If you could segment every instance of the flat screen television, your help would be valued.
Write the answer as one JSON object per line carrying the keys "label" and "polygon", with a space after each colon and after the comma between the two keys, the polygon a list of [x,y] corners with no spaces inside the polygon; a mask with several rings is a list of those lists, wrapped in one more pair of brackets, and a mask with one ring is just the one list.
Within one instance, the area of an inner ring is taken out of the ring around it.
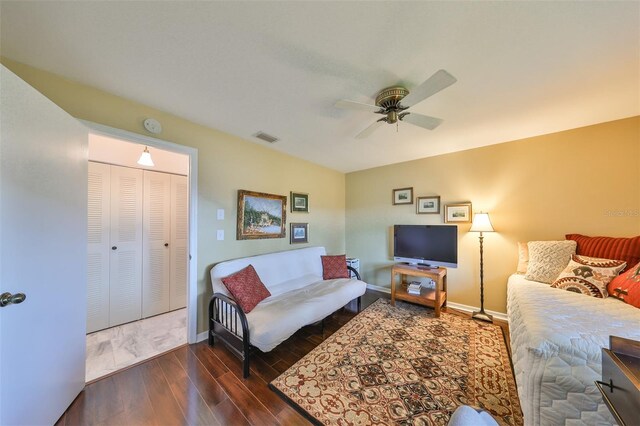
{"label": "flat screen television", "polygon": [[436,267],[441,266],[453,268],[457,268],[457,262],[458,258],[457,249],[457,225],[394,225],[394,261],[401,262],[406,262],[412,265],[416,265]]}

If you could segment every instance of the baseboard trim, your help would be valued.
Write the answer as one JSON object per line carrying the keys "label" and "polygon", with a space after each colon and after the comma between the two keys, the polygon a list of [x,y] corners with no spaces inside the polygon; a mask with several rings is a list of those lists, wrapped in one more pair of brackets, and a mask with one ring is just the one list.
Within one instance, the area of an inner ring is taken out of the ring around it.
{"label": "baseboard trim", "polygon": [[369,289],[385,293],[390,294],[390,288],[386,287],[383,287],[372,284],[367,283],[367,289]]}
{"label": "baseboard trim", "polygon": [[[471,314],[473,312],[479,310],[479,307],[471,306],[447,301],[447,307]],[[488,310],[484,310],[495,318],[503,321],[508,322],[507,316],[505,313]],[[386,287],[383,287],[367,283],[367,289],[369,289],[385,293],[390,294],[390,288]]]}
{"label": "baseboard trim", "polygon": [[196,343],[199,342],[203,341],[207,339],[208,339],[208,331],[203,331],[205,332],[198,333],[196,336]]}
{"label": "baseboard trim", "polygon": [[[479,311],[479,307],[476,307],[447,301],[447,307],[468,313],[470,314],[475,311]],[[489,310],[485,308],[485,312],[491,315],[496,319],[503,321],[508,322],[507,314],[503,313]]]}

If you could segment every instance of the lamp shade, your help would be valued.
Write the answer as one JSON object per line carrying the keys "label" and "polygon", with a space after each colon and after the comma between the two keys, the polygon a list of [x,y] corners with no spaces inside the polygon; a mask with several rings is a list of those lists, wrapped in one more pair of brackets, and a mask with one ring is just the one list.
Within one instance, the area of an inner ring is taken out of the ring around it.
{"label": "lamp shade", "polygon": [[488,213],[475,213],[474,216],[472,225],[469,231],[472,232],[494,232]]}
{"label": "lamp shade", "polygon": [[147,146],[145,148],[138,161],[136,162],[139,164],[145,166],[153,167],[155,165],[154,164]]}

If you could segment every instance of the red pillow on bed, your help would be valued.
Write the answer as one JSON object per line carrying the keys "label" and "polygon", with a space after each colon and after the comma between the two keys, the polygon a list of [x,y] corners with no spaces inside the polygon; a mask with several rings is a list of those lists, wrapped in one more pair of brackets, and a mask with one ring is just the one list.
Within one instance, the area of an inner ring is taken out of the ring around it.
{"label": "red pillow on bed", "polygon": [[272,295],[262,282],[256,272],[252,265],[248,265],[247,267],[231,275],[221,279],[221,280],[243,311],[247,313],[254,309],[257,304]]}
{"label": "red pillow on bed", "polygon": [[619,299],[640,309],[640,262],[620,275],[616,277],[608,284],[607,289],[610,297],[614,297]]}
{"label": "red pillow on bed", "polygon": [[331,256],[321,256],[322,263],[323,269],[323,279],[325,280],[341,278],[349,278],[349,272],[347,268],[346,255],[333,255]]}
{"label": "red pillow on bed", "polygon": [[628,238],[600,237],[591,237],[578,234],[567,234],[565,239],[577,241],[576,254],[592,257],[608,259],[622,260],[626,262],[627,266],[622,272],[629,270],[634,265],[640,262],[640,236]]}

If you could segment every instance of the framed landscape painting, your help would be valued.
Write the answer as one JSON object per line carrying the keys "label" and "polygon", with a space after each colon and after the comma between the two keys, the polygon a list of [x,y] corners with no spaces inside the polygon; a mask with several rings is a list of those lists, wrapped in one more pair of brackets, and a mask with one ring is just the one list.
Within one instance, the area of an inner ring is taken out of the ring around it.
{"label": "framed landscape painting", "polygon": [[242,190],[238,190],[237,233],[237,240],[251,239],[284,238],[286,233],[286,205],[287,197],[278,195]]}
{"label": "framed landscape painting", "polygon": [[471,223],[472,211],[472,207],[471,203],[462,203],[458,204],[451,204],[445,205],[445,223]]}

